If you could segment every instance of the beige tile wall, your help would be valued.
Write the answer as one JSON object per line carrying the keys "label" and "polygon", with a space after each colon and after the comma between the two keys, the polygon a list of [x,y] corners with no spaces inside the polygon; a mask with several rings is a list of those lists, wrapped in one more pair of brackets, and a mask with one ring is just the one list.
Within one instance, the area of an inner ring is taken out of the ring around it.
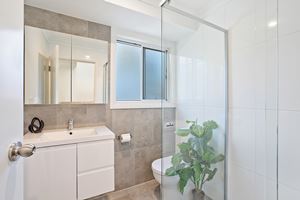
{"label": "beige tile wall", "polygon": [[[121,144],[117,139],[115,143],[116,169],[116,189],[121,189],[145,182],[153,179],[151,164],[155,159],[160,158],[163,152],[163,147],[165,142],[175,142],[174,129],[173,130],[173,135],[163,141],[162,132],[162,121],[164,125],[164,119],[171,121],[175,121],[175,109],[166,109],[162,111],[161,109],[130,109],[128,110],[112,110],[112,129],[115,134],[118,135],[125,133],[131,133],[133,137],[130,144]],[[174,152],[175,149],[168,149],[168,152]],[[167,131],[163,131],[163,135],[167,133]]]}
{"label": "beige tile wall", "polygon": [[46,123],[44,129],[58,129],[67,128],[68,120],[73,118],[74,122],[74,127],[80,127],[93,126],[106,125],[106,105],[25,105],[24,110],[24,129],[25,133],[28,132],[28,126],[31,121],[33,117],[37,117],[41,119]]}
{"label": "beige tile wall", "polygon": [[[175,145],[175,137],[173,129],[164,129],[162,136],[162,125],[167,121],[175,121],[175,109],[165,109],[163,113],[161,109],[139,109],[117,110],[110,110],[108,105],[24,105],[24,129],[27,130],[28,125],[33,117],[39,117],[45,121],[45,129],[49,129],[66,128],[68,119],[74,119],[74,127],[80,127],[102,125],[108,126],[117,136],[121,134],[130,132],[133,136],[131,144],[121,144],[117,139],[115,142],[115,174],[116,190],[122,189],[153,179],[151,167],[152,161],[161,157],[162,153],[171,154],[175,147],[163,144],[167,142]],[[94,23],[45,10],[28,6],[25,6],[25,24],[36,27],[67,33],[109,41],[110,43],[111,28],[108,26]]]}
{"label": "beige tile wall", "polygon": [[103,40],[110,42],[111,40],[111,27],[106,25],[96,23],[80,19],[72,17],[57,13],[42,9],[26,5],[25,4],[24,17],[25,17],[24,21],[25,25],[51,30],[80,36]]}

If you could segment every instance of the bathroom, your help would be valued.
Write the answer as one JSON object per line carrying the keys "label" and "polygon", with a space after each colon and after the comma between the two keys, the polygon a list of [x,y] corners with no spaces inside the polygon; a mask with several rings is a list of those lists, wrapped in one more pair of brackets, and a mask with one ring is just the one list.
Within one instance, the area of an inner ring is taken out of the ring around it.
{"label": "bathroom", "polygon": [[297,125],[300,120],[299,69],[300,29],[299,16],[300,2],[293,0],[92,0],[81,1],[61,0],[1,0],[0,36],[0,111],[1,138],[0,143],[0,200],[195,200],[275,200],[300,199],[300,175],[296,172],[300,165],[297,153],[300,145]]}

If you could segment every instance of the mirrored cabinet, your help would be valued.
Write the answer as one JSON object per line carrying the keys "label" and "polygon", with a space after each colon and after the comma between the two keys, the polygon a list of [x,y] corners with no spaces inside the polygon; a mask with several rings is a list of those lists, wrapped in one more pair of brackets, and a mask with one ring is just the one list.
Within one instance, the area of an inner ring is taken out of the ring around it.
{"label": "mirrored cabinet", "polygon": [[77,36],[28,26],[25,26],[25,104],[103,104],[107,102],[107,98],[108,64],[109,60],[108,55],[109,43],[105,41]]}

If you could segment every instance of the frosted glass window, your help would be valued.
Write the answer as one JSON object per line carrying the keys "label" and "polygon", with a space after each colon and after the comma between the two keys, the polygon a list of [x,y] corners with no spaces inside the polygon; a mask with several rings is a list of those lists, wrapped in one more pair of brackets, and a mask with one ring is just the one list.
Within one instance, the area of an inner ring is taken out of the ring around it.
{"label": "frosted glass window", "polygon": [[141,46],[122,42],[118,41],[117,43],[116,56],[116,67],[117,71],[116,76],[116,97],[117,101],[132,101],[141,100],[141,83],[142,75],[141,77],[142,69],[142,50]]}
{"label": "frosted glass window", "polygon": [[165,90],[166,80],[165,61],[165,53],[161,52],[161,51],[145,48],[144,49],[144,99],[165,99]]}

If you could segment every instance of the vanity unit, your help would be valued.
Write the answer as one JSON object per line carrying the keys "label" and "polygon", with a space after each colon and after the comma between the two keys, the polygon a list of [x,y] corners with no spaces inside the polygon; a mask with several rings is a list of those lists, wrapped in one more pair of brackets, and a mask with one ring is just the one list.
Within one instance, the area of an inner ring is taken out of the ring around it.
{"label": "vanity unit", "polygon": [[114,190],[114,141],[115,135],[105,126],[100,127],[74,129],[70,131],[65,130],[45,131],[39,134],[33,134],[29,133],[24,136],[24,144],[35,144],[37,149],[34,155],[24,161],[24,174],[25,178],[24,191],[24,200],[81,200],[100,195]]}

